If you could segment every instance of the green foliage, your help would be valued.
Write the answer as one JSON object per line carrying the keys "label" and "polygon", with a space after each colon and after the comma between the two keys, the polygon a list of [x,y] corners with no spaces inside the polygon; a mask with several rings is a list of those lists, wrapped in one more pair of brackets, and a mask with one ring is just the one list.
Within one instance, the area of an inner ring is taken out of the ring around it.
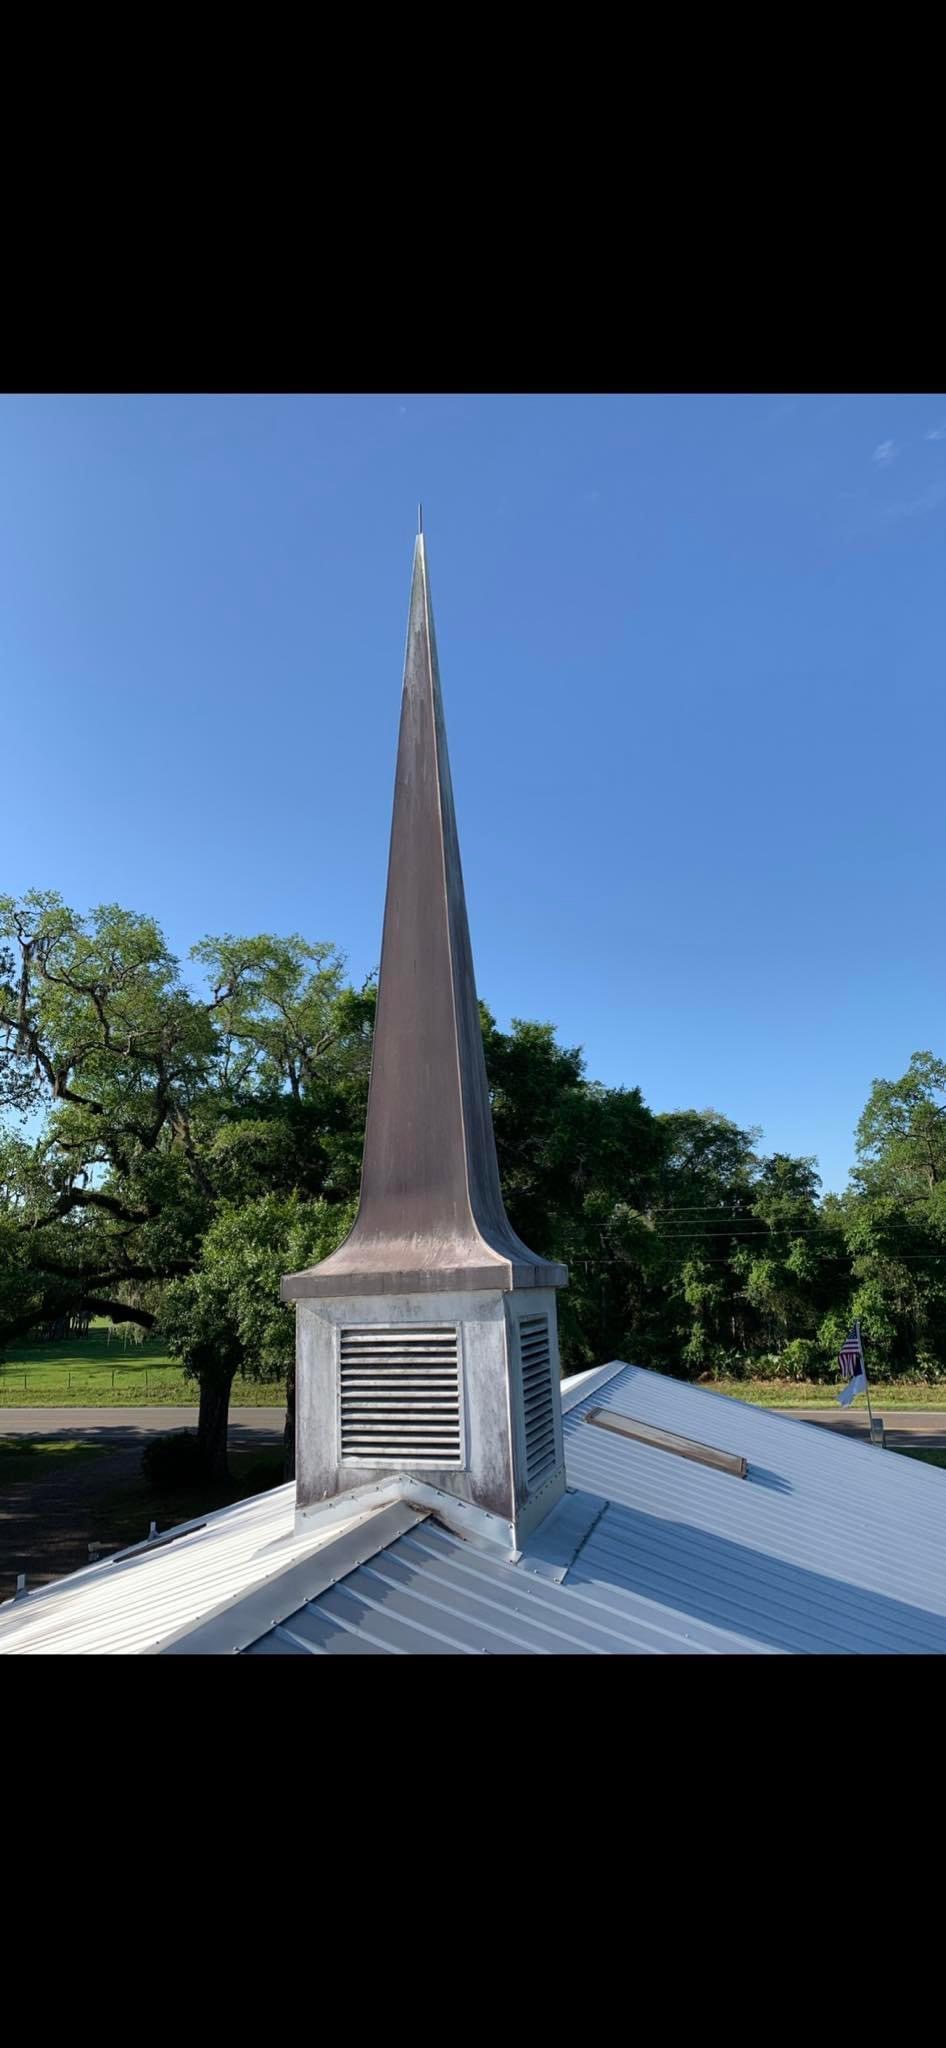
{"label": "green foliage", "polygon": [[[357,1201],[376,991],[346,983],[344,958],[332,945],[273,935],[208,937],[192,950],[206,986],[189,988],[155,921],[108,904],[81,918],[51,892],[0,899],[0,1305],[0,1345],[64,1316],[99,1314],[160,1335],[201,1390],[203,1442],[219,1444],[232,1380],[274,1385],[292,1376],[293,1314],[278,1297],[281,1275],[319,1261],[347,1234]],[[624,1356],[685,1377],[771,1377],[796,1385],[835,1377],[837,1350],[853,1315],[861,1316],[874,1378],[946,1377],[946,1063],[919,1052],[899,1081],[876,1081],[857,1130],[857,1167],[847,1194],[822,1198],[813,1160],[759,1152],[759,1136],[712,1109],[652,1113],[638,1088],[606,1088],[588,1079],[581,1048],[560,1045],[552,1024],[514,1020],[507,1032],[480,1006],[503,1193],[513,1226],[531,1247],[568,1265],[571,1283],[559,1299],[561,1347],[566,1371]]]}
{"label": "green foliage", "polygon": [[857,1129],[858,1162],[844,1211],[846,1237],[853,1264],[852,1312],[861,1318],[876,1378],[920,1371],[930,1378],[946,1378],[946,1101],[946,1065],[928,1052],[915,1052],[905,1075],[894,1081],[876,1080]]}
{"label": "green foliage", "polygon": [[946,1100],[946,1064],[927,1051],[914,1054],[906,1074],[895,1082],[875,1081],[856,1133],[860,1186],[876,1194],[886,1192],[905,1202],[929,1197],[946,1179]]}
{"label": "green foliage", "polygon": [[[787,1342],[780,1352],[769,1361],[772,1379],[783,1379],[797,1383],[823,1377],[825,1366],[825,1350],[816,1338],[794,1338]],[[831,1367],[835,1368],[836,1352],[831,1357]]]}
{"label": "green foliage", "polygon": [[[374,1006],[373,986],[358,992],[343,985],[343,962],[332,947],[272,938],[207,940],[194,950],[211,983],[204,998],[189,991],[155,921],[108,905],[81,918],[52,893],[32,892],[22,899],[0,898],[0,1107],[13,1119],[45,1112],[38,1136],[26,1139],[11,1121],[0,1136],[0,1341],[28,1333],[39,1317],[87,1311],[153,1328],[165,1285],[185,1281],[198,1264],[205,1236],[219,1210],[276,1194],[345,1205],[357,1190]],[[225,1373],[226,1343],[210,1333],[207,1287],[203,1306],[191,1303],[189,1352],[201,1373]],[[180,1322],[183,1297],[172,1297],[168,1313]]]}
{"label": "green foliage", "polygon": [[80,918],[51,893],[32,892],[20,901],[0,898],[0,1106],[15,1114],[45,1112],[40,1134],[30,1142],[8,1129],[0,1156],[0,1210],[13,1223],[22,1250],[0,1302],[0,1333],[16,1334],[30,1327],[33,1293],[40,1295],[45,1313],[104,1312],[150,1326],[154,1311],[133,1298],[136,1288],[189,1269],[212,1212],[213,1191],[199,1160],[198,1124],[211,1087],[216,1035],[207,1008],[187,991],[156,923],[111,904]]}
{"label": "green foliage", "polygon": [[228,1381],[235,1371],[257,1381],[284,1381],[292,1365],[294,1352],[294,1314],[280,1299],[281,1276],[318,1262],[339,1244],[353,1221],[355,1206],[269,1195],[242,1205],[222,1207],[203,1239],[198,1267],[183,1281],[172,1284],[165,1293],[160,1322],[170,1352],[196,1377],[211,1374]]}

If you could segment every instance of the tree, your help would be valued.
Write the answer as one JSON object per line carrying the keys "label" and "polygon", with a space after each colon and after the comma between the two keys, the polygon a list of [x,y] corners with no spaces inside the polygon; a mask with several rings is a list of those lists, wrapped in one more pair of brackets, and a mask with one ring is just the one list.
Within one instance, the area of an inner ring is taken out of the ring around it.
{"label": "tree", "polygon": [[[0,897],[0,939],[4,954],[0,992],[0,1106],[21,1115],[45,1111],[43,1130],[32,1145],[7,1133],[3,1157],[5,1211],[22,1234],[35,1292],[54,1310],[103,1313],[151,1327],[154,1311],[133,1304],[134,1287],[188,1270],[210,1213],[213,1192],[200,1158],[195,1133],[213,1062],[214,1036],[207,1010],[182,987],[177,966],[155,922],[110,905],[82,919],[52,893],[32,892],[20,901]],[[29,1289],[20,1310],[5,1315],[6,1335],[18,1334],[34,1320]]]}
{"label": "tree", "polygon": [[570,1284],[558,1300],[560,1347],[564,1366],[574,1370],[617,1353],[636,1323],[653,1257],[652,1234],[645,1214],[661,1149],[657,1123],[637,1089],[610,1089],[586,1080],[581,1048],[559,1046],[553,1026],[514,1019],[509,1034],[499,1031],[491,1014],[481,1005],[485,1052],[500,1173],[506,1207],[514,1227],[535,1252],[563,1260],[569,1268]]}
{"label": "tree", "polygon": [[773,1353],[799,1377],[817,1370],[825,1350],[819,1327],[823,1320],[850,1291],[850,1262],[842,1228],[820,1209],[818,1195],[820,1184],[813,1159],[777,1154],[761,1161],[753,1192],[752,1223],[731,1257],[748,1307],[756,1315],[759,1344],[765,1356]]}
{"label": "tree", "polygon": [[288,1272],[301,1270],[327,1256],[346,1235],[353,1219],[354,1205],[270,1195],[239,1206],[223,1205],[206,1233],[195,1273],[166,1289],[160,1321],[170,1349],[200,1383],[199,1440],[207,1470],[216,1477],[225,1476],[227,1463],[227,1420],[233,1381],[238,1372],[255,1381],[287,1384],[286,1477],[294,1473],[294,1395],[295,1311],[280,1300],[280,1280]]}
{"label": "tree", "polygon": [[946,1367],[946,1064],[927,1051],[914,1053],[906,1073],[895,1081],[876,1080],[857,1128],[857,1165],[844,1211],[846,1239],[853,1263],[855,1287],[851,1311],[861,1318],[870,1348],[873,1374],[923,1371],[940,1376]]}
{"label": "tree", "polygon": [[732,1256],[742,1233],[751,1228],[753,1192],[759,1164],[754,1148],[759,1132],[744,1130],[715,1110],[662,1112],[656,1119],[662,1144],[651,1207],[651,1220],[661,1253],[648,1295],[646,1324],[647,1360],[662,1368],[687,1375],[735,1367],[751,1342],[751,1322]]}
{"label": "tree", "polygon": [[371,980],[358,992],[343,982],[343,959],[332,946],[265,934],[249,938],[207,938],[192,950],[209,982],[208,1006],[217,1034],[216,1091],[209,1168],[219,1200],[235,1203],[273,1192],[344,1202],[358,1191],[376,992]]}
{"label": "tree", "polygon": [[894,1083],[876,1079],[856,1132],[858,1166],[855,1178],[855,1188],[868,1194],[883,1194],[908,1205],[918,1201],[927,1202],[946,1181],[946,1064],[927,1051],[914,1053],[906,1074]]}
{"label": "tree", "polygon": [[212,1465],[218,1466],[233,1373],[247,1361],[212,1269],[201,1266],[202,1249],[217,1212],[275,1196],[323,1199],[343,1216],[358,1178],[375,990],[346,988],[341,958],[331,946],[273,938],[206,940],[194,953],[212,977],[206,1000],[186,989],[157,924],[112,905],[81,918],[54,895],[34,892],[19,901],[0,899],[0,1107],[20,1117],[46,1112],[40,1133],[31,1141],[9,1129],[0,1140],[0,1211],[5,1255],[0,1287],[0,1340],[67,1316],[101,1313],[151,1329],[160,1310],[162,1286],[179,1283],[167,1302],[167,1328],[201,1385],[200,1436]]}
{"label": "tree", "polygon": [[213,1264],[204,1262],[184,1279],[169,1284],[164,1293],[160,1317],[161,1329],[171,1355],[179,1358],[187,1375],[195,1379],[199,1386],[198,1439],[202,1463],[207,1475],[216,1481],[227,1476],[229,1403],[233,1380],[243,1360],[243,1352],[226,1283]]}
{"label": "tree", "polygon": [[[350,1227],[359,1183],[377,988],[348,986],[343,956],[332,945],[270,934],[205,938],[192,952],[208,983],[202,992],[188,988],[156,922],[109,904],[81,918],[52,893],[0,900],[0,1342],[102,1312],[144,1330],[159,1327],[200,1386],[199,1440],[213,1471],[225,1466],[227,1413],[235,1374],[288,1382],[288,1450],[293,1436],[293,1312],[278,1299],[281,1275],[324,1258]],[[481,1004],[484,1047],[503,1194],[513,1226],[534,1250],[567,1263],[571,1283],[558,1300],[562,1359],[569,1371],[621,1355],[679,1374],[827,1371],[851,1314],[861,1315],[877,1372],[946,1371],[946,1063],[919,1052],[898,1082],[876,1081],[857,1130],[858,1164],[847,1194],[822,1200],[813,1160],[759,1152],[759,1134],[712,1110],[652,1114],[638,1088],[606,1088],[588,1079],[581,1047],[559,1044],[553,1025],[516,1019],[505,1033]]]}

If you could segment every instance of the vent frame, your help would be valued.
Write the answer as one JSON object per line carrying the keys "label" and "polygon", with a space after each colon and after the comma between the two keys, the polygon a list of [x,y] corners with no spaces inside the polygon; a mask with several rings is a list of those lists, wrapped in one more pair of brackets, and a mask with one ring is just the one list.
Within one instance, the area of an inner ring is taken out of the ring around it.
{"label": "vent frame", "polygon": [[335,1331],[336,1423],[339,1466],[361,1469],[460,1471],[466,1468],[466,1436],[461,1323],[452,1320],[429,1324],[399,1323],[338,1324]]}
{"label": "vent frame", "polygon": [[733,1452],[692,1439],[603,1406],[597,1406],[586,1411],[584,1421],[635,1442],[673,1454],[742,1479],[748,1476],[749,1468],[745,1454]]}
{"label": "vent frame", "polygon": [[520,1398],[524,1475],[529,1492],[541,1490],[557,1470],[560,1460],[555,1419],[555,1394],[553,1379],[552,1324],[547,1310],[520,1315],[516,1323],[520,1373]]}

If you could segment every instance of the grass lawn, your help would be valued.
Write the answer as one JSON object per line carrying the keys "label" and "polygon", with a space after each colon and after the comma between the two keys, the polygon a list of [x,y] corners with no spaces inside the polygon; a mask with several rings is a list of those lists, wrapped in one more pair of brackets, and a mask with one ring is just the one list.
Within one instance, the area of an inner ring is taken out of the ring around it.
{"label": "grass lawn", "polygon": [[[102,1324],[93,1324],[86,1336],[45,1344],[14,1344],[0,1358],[0,1411],[5,1406],[71,1406],[77,1407],[197,1406],[197,1387],[167,1353],[161,1341],[147,1338],[137,1345]],[[837,1384],[755,1379],[701,1380],[706,1388],[767,1407],[787,1408],[813,1406],[831,1408],[837,1405]],[[900,1381],[871,1388],[875,1407],[880,1415],[901,1408],[946,1410],[946,1383]],[[236,1378],[230,1402],[236,1407],[282,1407],[284,1400],[283,1384],[246,1381]]]}
{"label": "grass lawn", "polygon": [[[92,1326],[86,1336],[44,1344],[14,1344],[0,1357],[0,1406],[94,1406],[113,1407],[197,1405],[197,1387],[172,1360],[159,1340],[145,1339],[139,1344],[127,1343],[103,1324]],[[261,1384],[236,1379],[231,1398],[233,1406],[280,1407],[284,1401],[282,1384]]]}
{"label": "grass lawn", "polygon": [[[706,1379],[698,1383],[707,1389],[763,1406],[784,1408],[801,1407],[836,1407],[840,1378],[836,1383],[751,1379]],[[946,1410],[946,1382],[934,1384],[924,1381],[898,1381],[887,1383],[878,1382],[871,1385],[872,1403],[876,1413],[882,1414],[898,1409]],[[860,1397],[856,1405],[857,1412],[866,1412],[866,1405]]]}

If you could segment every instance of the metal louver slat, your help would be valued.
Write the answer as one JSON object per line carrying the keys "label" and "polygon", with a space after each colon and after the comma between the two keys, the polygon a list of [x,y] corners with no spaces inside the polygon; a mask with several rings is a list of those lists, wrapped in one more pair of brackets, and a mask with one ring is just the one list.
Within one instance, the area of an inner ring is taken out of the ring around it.
{"label": "metal louver slat", "polygon": [[554,1401],[551,1378],[551,1354],[548,1316],[542,1315],[521,1318],[519,1332],[527,1483],[532,1486],[555,1463]]}
{"label": "metal louver slat", "polygon": [[444,1468],[462,1465],[461,1417],[458,1332],[455,1326],[342,1329],[339,1334],[339,1412],[341,1461],[354,1464]]}

